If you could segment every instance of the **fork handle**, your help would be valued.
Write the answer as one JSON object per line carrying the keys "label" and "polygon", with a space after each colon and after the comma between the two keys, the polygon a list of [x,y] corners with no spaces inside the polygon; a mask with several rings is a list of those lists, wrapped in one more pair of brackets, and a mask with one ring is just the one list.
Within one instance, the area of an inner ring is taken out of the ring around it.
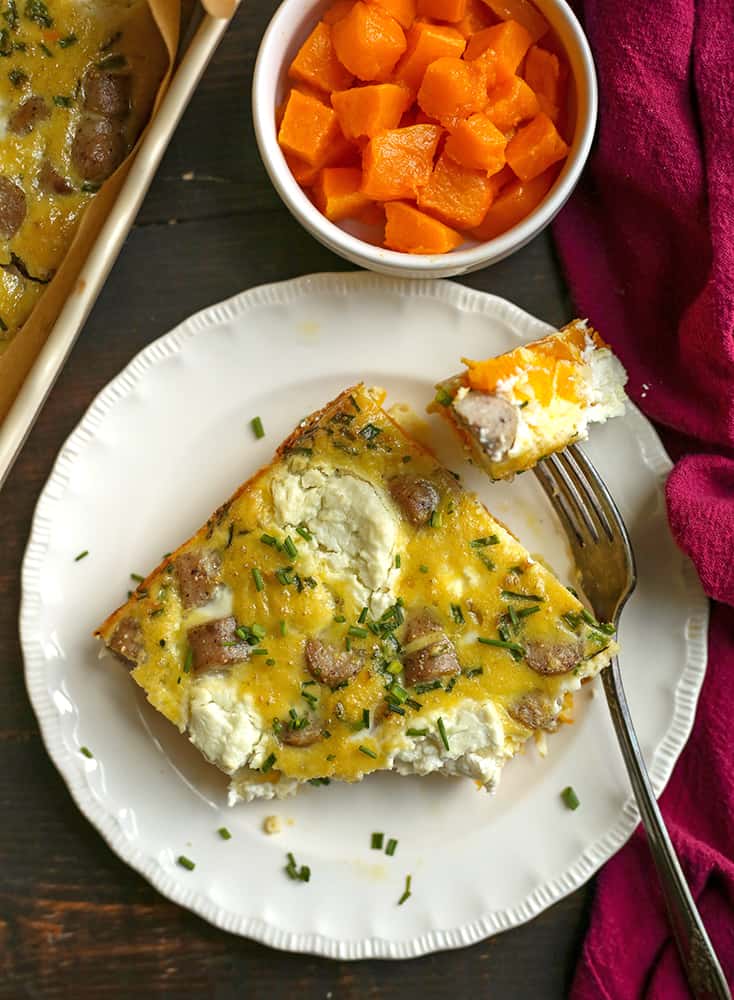
{"label": "fork handle", "polygon": [[658,876],[673,933],[692,995],[698,1000],[731,1000],[731,994],[722,969],[687,884],[653,792],[629,711],[622,683],[618,660],[615,656],[610,664],[602,672],[603,685],[621,751],[631,782]]}

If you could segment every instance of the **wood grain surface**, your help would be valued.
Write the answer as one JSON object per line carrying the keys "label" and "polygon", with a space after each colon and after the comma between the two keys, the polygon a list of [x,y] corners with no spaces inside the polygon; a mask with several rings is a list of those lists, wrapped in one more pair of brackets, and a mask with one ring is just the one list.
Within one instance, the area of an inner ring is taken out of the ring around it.
{"label": "wood grain surface", "polygon": [[[95,395],[138,350],[198,309],[254,285],[310,272],[346,269],[347,265],[312,240],[284,210],[258,159],[249,110],[251,75],[258,42],[276,4],[271,0],[245,1],[178,129],[118,262],[0,498],[0,990],[0,997],[89,1000],[136,997],[291,998],[460,998],[479,997],[554,1000],[567,993],[587,918],[591,888],[579,891],[527,925],[470,948],[407,962],[344,963],[279,953],[218,930],[167,901],[120,861],[78,811],[45,752],[25,690],[17,627],[20,565],[36,500],[58,450]],[[555,325],[573,316],[549,237],[542,236],[512,258],[466,279],[466,284],[504,296]]]}

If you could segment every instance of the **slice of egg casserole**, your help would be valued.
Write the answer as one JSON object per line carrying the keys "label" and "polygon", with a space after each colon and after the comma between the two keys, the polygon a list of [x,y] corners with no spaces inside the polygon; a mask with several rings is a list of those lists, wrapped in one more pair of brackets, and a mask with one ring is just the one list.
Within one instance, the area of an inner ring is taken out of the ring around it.
{"label": "slice of egg casserole", "polygon": [[616,647],[610,626],[596,622],[570,590],[559,583],[426,449],[414,441],[380,408],[385,393],[358,385],[300,423],[271,462],[240,488],[197,533],[150,574],[96,633],[129,670],[152,704],[209,759],[230,776],[230,802],[290,795],[304,782],[331,779],[353,782],[378,769],[410,774],[464,775],[493,790],[503,765],[534,733],[555,730],[569,693],[607,664]]}
{"label": "slice of egg casserole", "polygon": [[589,424],[603,422],[624,412],[626,374],[621,364],[599,335],[585,321],[575,320],[556,333],[482,362],[463,359],[467,371],[439,384],[435,400],[429,408],[442,414],[457,432],[472,458],[496,481],[529,469],[544,457],[588,436]]}

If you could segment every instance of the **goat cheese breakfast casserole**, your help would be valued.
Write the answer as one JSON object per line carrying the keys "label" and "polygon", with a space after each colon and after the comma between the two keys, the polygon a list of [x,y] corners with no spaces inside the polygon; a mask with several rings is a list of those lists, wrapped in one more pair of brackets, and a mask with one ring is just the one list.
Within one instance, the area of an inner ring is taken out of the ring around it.
{"label": "goat cheese breakfast casserole", "polygon": [[426,450],[381,409],[384,393],[358,384],[300,423],[269,464],[248,481],[193,536],[159,566],[97,631],[107,648],[124,663],[153,706],[190,739],[206,759],[230,776],[230,802],[288,796],[308,781],[327,779],[354,782],[375,771],[465,776],[492,791],[504,764],[535,734],[555,731],[573,691],[607,664],[617,649],[611,626],[596,621],[576,598]]}
{"label": "goat cheese breakfast casserole", "polygon": [[25,322],[67,252],[83,212],[100,187],[125,158],[149,114],[155,89],[162,75],[164,54],[147,0],[0,0],[0,354]]}

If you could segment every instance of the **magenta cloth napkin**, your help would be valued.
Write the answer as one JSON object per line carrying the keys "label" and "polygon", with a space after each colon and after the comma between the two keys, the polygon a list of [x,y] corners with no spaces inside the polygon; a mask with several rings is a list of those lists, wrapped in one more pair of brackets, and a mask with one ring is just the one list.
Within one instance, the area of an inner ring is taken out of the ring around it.
{"label": "magenta cloth napkin", "polygon": [[[693,892],[730,982],[734,980],[734,323],[734,2],[730,0],[582,0],[576,5],[595,55],[600,89],[599,135],[583,182],[556,222],[555,235],[580,315],[587,316],[616,350],[629,371],[629,394],[661,430],[669,450],[678,461],[666,487],[670,525],[677,542],[693,559],[707,593],[715,600],[709,637],[709,666],[692,734],[660,803]],[[598,878],[590,925],[573,985],[572,1000],[675,1000],[689,995],[672,942],[644,834],[638,829],[630,842],[604,867]]]}

